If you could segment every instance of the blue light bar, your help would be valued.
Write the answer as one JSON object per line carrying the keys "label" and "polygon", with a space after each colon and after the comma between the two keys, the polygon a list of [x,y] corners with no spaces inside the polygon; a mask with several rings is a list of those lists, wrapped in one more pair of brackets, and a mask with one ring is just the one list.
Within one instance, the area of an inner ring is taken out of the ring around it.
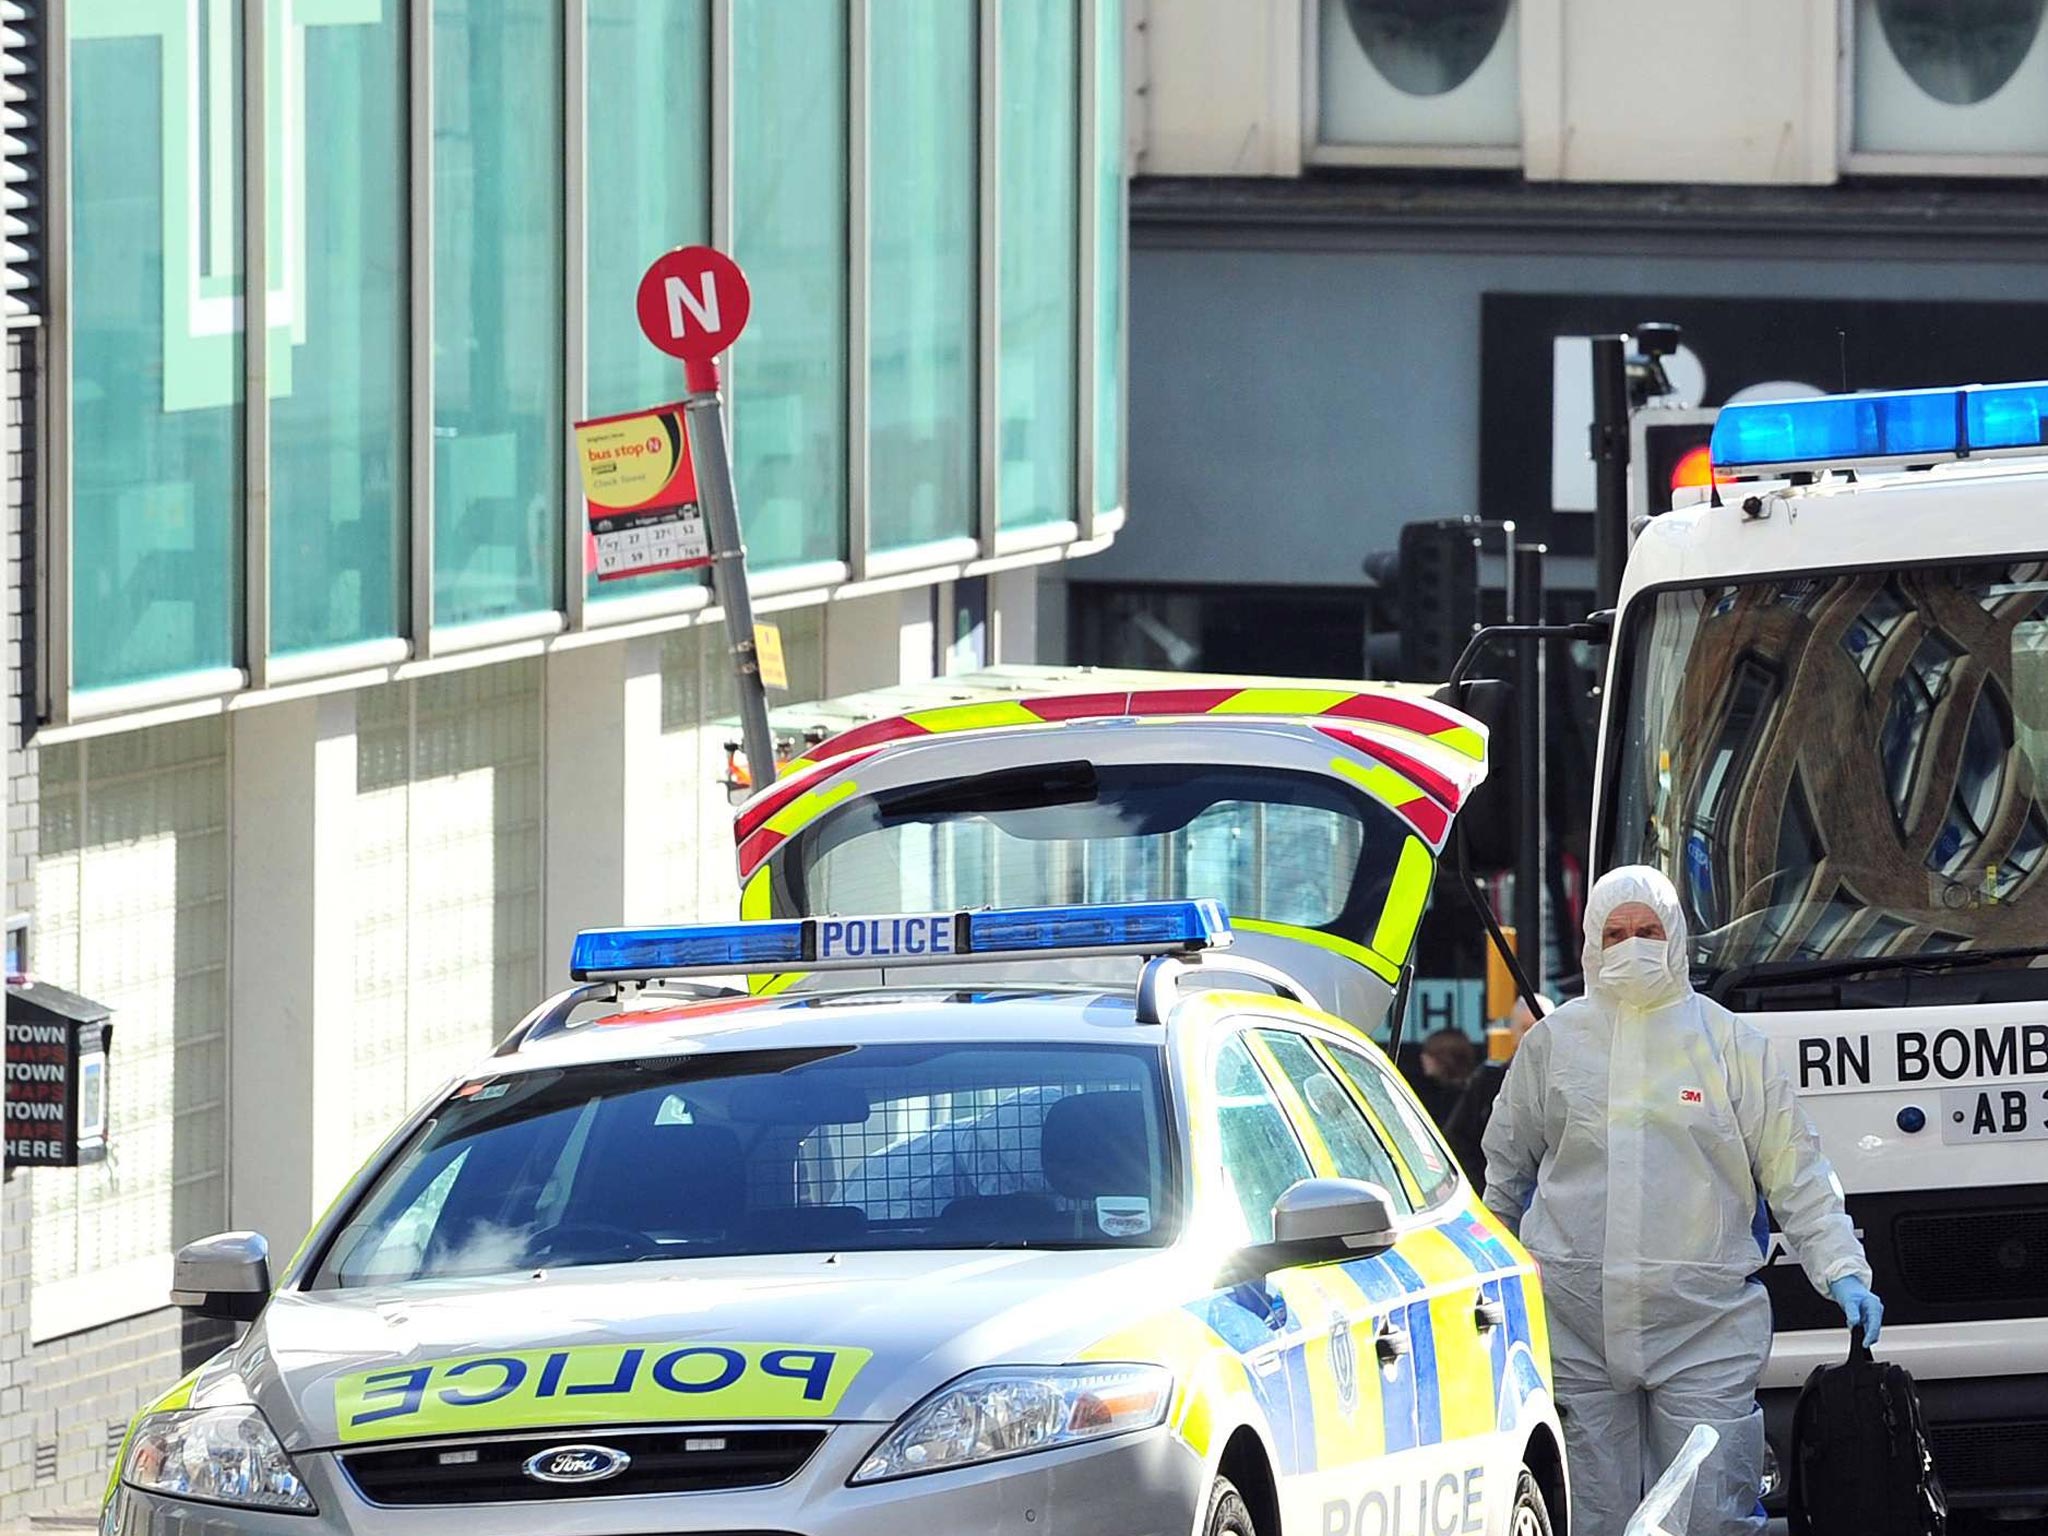
{"label": "blue light bar", "polygon": [[1813,397],[1793,400],[1744,402],[1723,408],[1715,423],[1709,452],[1715,469],[1741,473],[1873,463],[1927,462],[1985,452],[2043,448],[2043,421],[2048,415],[2048,382]]}
{"label": "blue light bar", "polygon": [[579,981],[605,977],[676,975],[706,971],[729,974],[755,969],[779,969],[801,961],[803,953],[803,923],[799,920],[633,929],[599,929],[580,932],[573,943],[570,967],[572,978]]}
{"label": "blue light bar", "polygon": [[1967,405],[1967,437],[1972,449],[2033,448],[2044,446],[2043,421],[2048,409],[2048,382],[1974,388],[1965,392]]}
{"label": "blue light bar", "polygon": [[1232,936],[1222,904],[1212,900],[1179,901],[853,917],[814,917],[709,925],[583,931],[573,943],[570,970],[574,980],[642,980],[698,974],[729,975],[752,971],[798,972],[992,960],[1183,953],[1228,946]]}
{"label": "blue light bar", "polygon": [[1228,921],[1218,901],[1174,901],[1095,906],[997,910],[967,913],[968,938],[972,953],[999,951],[1069,951],[1079,948],[1108,947],[1120,950],[1134,947],[1170,950],[1213,947],[1229,938]]}

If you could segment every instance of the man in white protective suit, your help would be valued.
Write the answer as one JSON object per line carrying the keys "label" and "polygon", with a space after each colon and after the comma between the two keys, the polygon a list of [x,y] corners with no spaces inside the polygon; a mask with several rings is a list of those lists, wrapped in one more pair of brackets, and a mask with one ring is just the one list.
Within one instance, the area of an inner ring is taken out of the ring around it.
{"label": "man in white protective suit", "polygon": [[1685,923],[1673,885],[1657,870],[1632,865],[1605,875],[1588,896],[1584,958],[1586,992],[1538,1022],[1520,1045],[1482,1140],[1488,1168],[1485,1201],[1537,1258],[1550,1321],[1555,1383],[1567,1438],[1574,1536],[1621,1536],[1627,1517],[1698,1423],[1713,1425],[1720,1443],[1700,1475],[1692,1531],[1739,1536],[1764,1530],[1758,1500],[1764,1449],[1763,1417],[1754,1397],[1771,1342],[1771,1305],[1756,1277],[1764,1259],[1756,1220],[1763,1200],[1809,1277],[1874,1341],[1882,1315],[1842,1194],[1778,1050],[1759,1032],[1691,989]]}

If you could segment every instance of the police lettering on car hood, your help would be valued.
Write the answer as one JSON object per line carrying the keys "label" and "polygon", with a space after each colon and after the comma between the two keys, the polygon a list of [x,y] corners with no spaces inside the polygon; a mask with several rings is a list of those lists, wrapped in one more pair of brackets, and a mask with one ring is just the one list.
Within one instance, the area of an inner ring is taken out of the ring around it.
{"label": "police lettering on car hood", "polygon": [[289,1450],[359,1446],[371,1442],[529,1428],[731,1419],[891,1421],[950,1377],[995,1358],[1065,1360],[1120,1324],[1157,1310],[1157,1279],[1173,1261],[1162,1252],[1002,1252],[951,1254],[899,1251],[696,1260],[686,1278],[632,1266],[588,1268],[371,1289],[277,1293],[258,1326],[224,1362],[237,1371]]}

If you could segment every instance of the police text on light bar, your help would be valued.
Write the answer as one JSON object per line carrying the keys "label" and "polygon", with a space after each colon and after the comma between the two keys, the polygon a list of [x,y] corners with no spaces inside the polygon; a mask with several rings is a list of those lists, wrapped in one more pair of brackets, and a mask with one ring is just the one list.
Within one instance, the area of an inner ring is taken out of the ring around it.
{"label": "police text on light bar", "polygon": [[750,971],[795,972],[1019,959],[1186,953],[1229,945],[1232,935],[1222,906],[1212,899],[845,917],[813,917],[710,925],[586,930],[576,937],[569,966],[574,980],[645,980],[693,975],[729,975]]}
{"label": "police text on light bar", "polygon": [[2037,452],[2047,448],[2048,381],[1811,397],[1771,401],[1747,401],[1725,407],[1715,421],[1709,452],[1714,468],[1742,473],[1861,464],[1922,463],[1983,453]]}

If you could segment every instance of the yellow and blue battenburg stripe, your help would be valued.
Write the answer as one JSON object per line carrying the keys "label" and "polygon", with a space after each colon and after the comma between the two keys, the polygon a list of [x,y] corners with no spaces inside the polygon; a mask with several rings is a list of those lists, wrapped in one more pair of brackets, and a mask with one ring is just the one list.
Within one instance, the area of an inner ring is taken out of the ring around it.
{"label": "yellow and blue battenburg stripe", "polygon": [[[1517,1253],[1471,1210],[1460,1210],[1441,1222],[1405,1235],[1401,1249],[1241,1283],[1190,1302],[1185,1309],[1243,1364],[1245,1384],[1269,1426],[1281,1472],[1290,1476],[1485,1434],[1514,1421],[1525,1398],[1545,1385],[1535,1361],[1541,1357],[1540,1305],[1531,1307]],[[1487,1331],[1484,1351],[1458,1348],[1465,1338],[1478,1339],[1471,1313],[1479,1298],[1500,1304],[1503,1324]],[[1408,1350],[1389,1367],[1379,1364],[1374,1331],[1387,1322],[1407,1333]]]}

